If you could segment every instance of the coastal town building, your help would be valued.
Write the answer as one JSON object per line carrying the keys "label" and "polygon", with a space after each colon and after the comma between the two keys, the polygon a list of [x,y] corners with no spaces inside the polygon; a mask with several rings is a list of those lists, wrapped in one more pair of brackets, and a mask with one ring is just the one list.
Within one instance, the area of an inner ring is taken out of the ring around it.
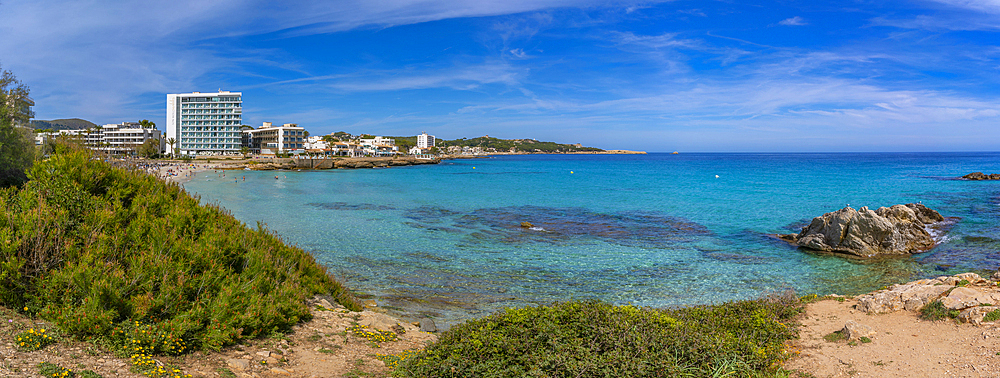
{"label": "coastal town building", "polygon": [[308,150],[325,150],[330,148],[329,143],[325,139],[324,141],[322,136],[310,136],[306,138],[305,149]]}
{"label": "coastal town building", "polygon": [[478,146],[474,147],[466,146],[449,146],[446,150],[448,154],[455,155],[483,155],[487,152],[483,148]]}
{"label": "coastal town building", "polygon": [[421,132],[423,133],[417,136],[417,148],[428,149],[435,146],[435,137],[426,133],[427,132]]}
{"label": "coastal town building", "polygon": [[150,140],[156,140],[159,145],[159,151],[163,150],[164,142],[160,130],[154,128],[144,128],[139,122],[123,122],[119,124],[107,124],[94,128],[75,130],[61,130],[57,132],[45,133],[39,133],[36,137],[35,144],[43,144],[50,138],[57,135],[76,137],[88,148],[113,154],[119,154],[134,155],[140,146]]}
{"label": "coastal town building", "polygon": [[365,156],[365,150],[363,146],[359,144],[355,143],[345,142],[335,142],[330,144],[329,155],[335,156],[358,157]]}
{"label": "coastal town building", "polygon": [[378,136],[368,139],[360,139],[361,145],[364,149],[366,155],[373,156],[392,156],[398,154],[398,148],[395,144],[394,139]]}
{"label": "coastal town building", "polygon": [[238,154],[242,146],[240,127],[242,123],[242,92],[221,91],[213,93],[205,93],[197,92],[167,95],[166,139],[175,141],[171,148],[176,149],[183,155],[227,155]]}
{"label": "coastal town building", "polygon": [[290,153],[300,153],[305,151],[306,145],[306,132],[304,128],[291,123],[280,126],[273,126],[271,122],[264,122],[260,128],[256,129],[248,129],[242,131],[242,147],[247,147],[252,153],[263,154]]}

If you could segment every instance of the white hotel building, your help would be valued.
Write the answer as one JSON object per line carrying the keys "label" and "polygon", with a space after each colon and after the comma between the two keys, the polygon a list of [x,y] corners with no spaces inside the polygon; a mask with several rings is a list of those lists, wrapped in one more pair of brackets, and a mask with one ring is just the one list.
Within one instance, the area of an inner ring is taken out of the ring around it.
{"label": "white hotel building", "polygon": [[242,139],[240,127],[242,123],[242,92],[220,91],[216,93],[201,93],[167,94],[167,118],[165,127],[167,139],[173,138],[175,142],[174,146],[167,145],[168,153],[173,153],[172,148],[178,149],[181,155],[213,155],[238,154],[241,148]]}

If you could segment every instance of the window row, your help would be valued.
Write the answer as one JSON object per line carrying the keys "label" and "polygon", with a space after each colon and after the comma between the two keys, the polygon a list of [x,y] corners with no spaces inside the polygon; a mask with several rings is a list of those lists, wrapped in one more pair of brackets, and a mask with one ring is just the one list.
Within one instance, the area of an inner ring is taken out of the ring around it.
{"label": "window row", "polygon": [[182,115],[181,119],[184,120],[201,119],[199,120],[212,119],[234,119],[238,120],[242,117],[238,115]]}
{"label": "window row", "polygon": [[192,126],[213,125],[240,125],[240,121],[181,121],[181,126]]}

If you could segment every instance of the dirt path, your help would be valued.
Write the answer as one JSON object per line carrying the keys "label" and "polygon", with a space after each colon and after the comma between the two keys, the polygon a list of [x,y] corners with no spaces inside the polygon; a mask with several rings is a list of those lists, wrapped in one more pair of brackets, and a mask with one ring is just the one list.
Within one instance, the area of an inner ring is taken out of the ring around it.
{"label": "dirt path", "polygon": [[[988,323],[978,327],[970,324],[957,324],[953,319],[933,322],[920,320],[916,313],[903,311],[886,314],[868,315],[853,308],[857,303],[853,298],[841,302],[834,300],[824,300],[807,305],[799,339],[791,349],[799,354],[786,364],[785,368],[800,372],[800,376],[831,377],[1000,377],[1000,326]],[[870,327],[876,332],[869,343],[855,342],[851,344],[844,340],[832,342],[823,338],[843,328],[849,319]]]}

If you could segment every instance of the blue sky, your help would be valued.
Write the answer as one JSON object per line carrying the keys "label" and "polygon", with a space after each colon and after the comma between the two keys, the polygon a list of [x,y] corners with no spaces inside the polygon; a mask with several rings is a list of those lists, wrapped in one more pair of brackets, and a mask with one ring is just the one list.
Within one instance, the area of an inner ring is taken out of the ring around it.
{"label": "blue sky", "polygon": [[144,119],[165,123],[165,94],[223,89],[244,92],[244,124],[299,123],[314,135],[340,131],[386,135],[414,135],[424,131],[445,139],[487,135],[505,138],[530,138],[600,147],[660,151],[734,152],[739,151],[811,152],[830,151],[1000,151],[1000,0],[852,1],[723,1],[475,0],[261,1],[5,0],[0,7],[0,64],[31,87],[37,119],[80,117],[99,124]]}

